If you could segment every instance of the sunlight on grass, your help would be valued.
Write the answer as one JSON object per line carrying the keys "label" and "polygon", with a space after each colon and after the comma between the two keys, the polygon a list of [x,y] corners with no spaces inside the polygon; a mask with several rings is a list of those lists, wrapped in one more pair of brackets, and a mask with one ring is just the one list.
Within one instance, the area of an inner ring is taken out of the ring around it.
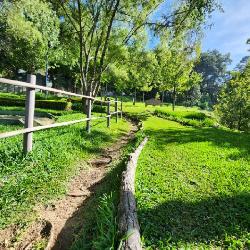
{"label": "sunlight on grass", "polygon": [[151,249],[195,248],[199,249],[219,247],[237,249],[242,249],[250,246],[249,223],[250,202],[249,159],[250,140],[249,135],[233,131],[211,128],[205,128],[197,129],[183,126],[178,123],[155,117],[150,117],[144,123],[145,132],[149,135],[149,142],[140,156],[136,179],[136,193],[140,225],[145,246]]}
{"label": "sunlight on grass", "polygon": [[[34,133],[34,148],[31,154],[24,156],[22,152],[22,136],[4,139],[0,140],[0,153],[1,157],[0,162],[0,206],[1,210],[0,217],[0,228],[3,228],[12,223],[25,224],[32,216],[31,212],[34,205],[40,203],[46,204],[51,199],[62,195],[65,191],[67,181],[71,178],[79,168],[80,165],[84,166],[85,164],[76,164],[80,161],[83,161],[91,158],[101,153],[102,149],[111,145],[117,139],[130,130],[130,124],[124,120],[120,121],[116,124],[114,119],[112,119],[110,129],[106,127],[106,119],[91,122],[92,126],[91,134],[85,133],[85,122],[66,127],[50,129]],[[61,122],[85,117],[79,113],[60,115],[57,121]],[[19,129],[22,126],[1,125],[0,130],[2,131]]]}

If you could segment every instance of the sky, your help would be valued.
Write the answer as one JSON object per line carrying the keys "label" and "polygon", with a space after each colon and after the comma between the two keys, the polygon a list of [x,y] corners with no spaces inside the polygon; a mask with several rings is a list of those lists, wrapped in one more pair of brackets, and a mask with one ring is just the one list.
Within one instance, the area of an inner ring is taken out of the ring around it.
{"label": "sky", "polygon": [[224,13],[217,11],[212,14],[212,18],[208,22],[213,24],[211,28],[205,30],[202,45],[202,49],[203,51],[215,49],[219,50],[222,53],[230,53],[232,61],[233,61],[230,67],[232,69],[238,64],[242,57],[249,55],[250,57],[250,51],[249,53],[250,45],[246,44],[247,39],[250,38],[250,0],[220,0],[221,3],[224,10]]}
{"label": "sky", "polygon": [[[250,0],[218,0],[221,4],[224,11],[222,12],[218,10],[214,12],[210,18],[207,23],[210,27],[205,28],[204,33],[202,44],[202,51],[204,51],[216,49],[222,53],[230,53],[232,61],[232,63],[228,69],[233,69],[240,61],[243,56],[250,55],[250,51],[249,53],[250,45],[246,45],[246,41],[250,36]],[[156,19],[160,17],[162,13],[166,13],[167,9],[169,9],[170,3],[174,0],[167,0],[159,6],[158,11],[157,10],[151,18]],[[152,37],[149,47],[153,47],[158,40]]]}

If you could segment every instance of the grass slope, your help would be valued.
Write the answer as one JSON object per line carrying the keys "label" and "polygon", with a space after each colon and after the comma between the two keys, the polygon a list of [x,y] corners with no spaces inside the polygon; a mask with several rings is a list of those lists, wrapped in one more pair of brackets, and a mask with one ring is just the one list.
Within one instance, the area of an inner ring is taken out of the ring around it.
{"label": "grass slope", "polygon": [[[5,139],[0,140],[0,215],[0,228],[4,228],[13,223],[17,223],[22,226],[26,224],[33,216],[31,212],[34,205],[41,203],[46,204],[52,199],[65,193],[66,184],[70,177],[75,174],[78,169],[85,166],[84,161],[97,155],[101,152],[102,148],[107,147],[111,144],[125,132],[131,128],[128,122],[119,120],[117,124],[112,120],[110,129],[106,128],[106,119],[99,121],[93,121],[92,126],[91,134],[85,133],[85,123],[70,126],[61,128],[56,128],[34,133],[34,149],[31,154],[24,156],[22,153],[22,136]],[[64,112],[57,118],[59,122],[83,118],[83,114],[75,113],[68,114]],[[10,130],[18,129],[18,126],[0,125],[0,132]]]}
{"label": "grass slope", "polygon": [[144,122],[145,132],[151,137],[140,157],[136,177],[136,196],[138,204],[138,212],[144,244],[149,249],[213,249],[217,248],[244,249],[250,248],[250,236],[249,232],[250,226],[250,204],[249,159],[250,139],[248,134],[213,128],[197,128],[185,127],[175,122],[155,117],[150,117]]}
{"label": "grass slope", "polygon": [[138,118],[142,120],[146,120],[151,114],[153,114],[159,117],[178,122],[184,125],[198,127],[208,127],[219,126],[215,118],[211,112],[207,111],[202,111],[197,107],[192,107],[176,106],[175,111],[172,111],[172,107],[168,104],[165,104],[161,106],[152,106],[150,105],[146,107],[144,103],[137,103],[134,105],[130,102],[124,102],[124,110],[129,116]]}

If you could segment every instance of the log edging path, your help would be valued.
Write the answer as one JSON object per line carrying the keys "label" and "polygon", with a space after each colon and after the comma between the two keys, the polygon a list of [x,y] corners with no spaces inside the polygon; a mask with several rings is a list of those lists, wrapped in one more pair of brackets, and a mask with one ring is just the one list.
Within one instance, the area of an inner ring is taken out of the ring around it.
{"label": "log edging path", "polygon": [[143,148],[146,144],[148,140],[146,136],[134,153],[131,154],[127,166],[126,170],[122,173],[122,180],[120,196],[120,201],[118,211],[119,216],[118,227],[119,233],[123,238],[121,244],[120,249],[127,250],[141,250],[142,248],[140,237],[140,229],[136,211],[135,188],[135,176],[138,158]]}

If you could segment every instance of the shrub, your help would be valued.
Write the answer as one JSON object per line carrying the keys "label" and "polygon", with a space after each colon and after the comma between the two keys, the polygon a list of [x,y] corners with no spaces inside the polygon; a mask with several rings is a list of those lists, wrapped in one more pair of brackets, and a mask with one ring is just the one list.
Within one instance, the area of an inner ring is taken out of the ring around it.
{"label": "shrub", "polygon": [[186,118],[189,119],[201,120],[205,120],[207,116],[206,115],[205,113],[199,112],[191,112],[183,116]]}
{"label": "shrub", "polygon": [[[95,102],[92,107],[92,112],[103,113],[107,112],[106,111],[106,109],[104,105],[102,106]],[[80,101],[72,100],[72,110],[78,111],[82,111],[83,109],[82,102]]]}
{"label": "shrub", "polygon": [[[72,105],[71,102],[67,102],[66,100],[36,100],[35,105],[36,108],[52,109],[57,110],[70,110]],[[1,98],[0,96],[0,106],[15,106],[24,107],[25,105],[25,99],[17,98]]]}

